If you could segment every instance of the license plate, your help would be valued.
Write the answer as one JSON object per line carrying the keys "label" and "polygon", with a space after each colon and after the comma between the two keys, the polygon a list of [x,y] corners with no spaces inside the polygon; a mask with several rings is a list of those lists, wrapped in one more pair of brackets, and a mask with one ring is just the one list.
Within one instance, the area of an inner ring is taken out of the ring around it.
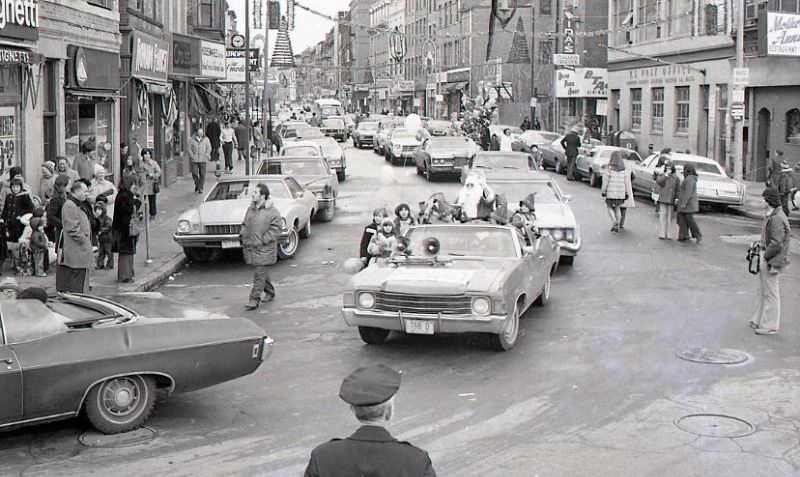
{"label": "license plate", "polygon": [[430,335],[434,334],[434,322],[426,320],[422,320],[404,319],[405,333],[418,334],[426,334]]}
{"label": "license plate", "polygon": [[240,245],[239,241],[235,240],[225,240],[221,242],[221,248],[223,249],[238,248]]}

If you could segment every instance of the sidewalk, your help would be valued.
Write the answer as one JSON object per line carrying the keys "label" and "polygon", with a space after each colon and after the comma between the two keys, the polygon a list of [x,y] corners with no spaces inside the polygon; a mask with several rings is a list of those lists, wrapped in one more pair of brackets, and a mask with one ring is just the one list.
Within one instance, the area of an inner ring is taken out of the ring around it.
{"label": "sidewalk", "polygon": [[[158,195],[158,214],[156,219],[149,224],[149,257],[151,261],[147,264],[148,250],[144,232],[140,236],[135,257],[135,282],[125,284],[117,282],[117,270],[90,270],[91,293],[99,295],[111,295],[124,292],[149,291],[157,287],[171,275],[182,268],[186,262],[181,247],[171,239],[176,229],[177,219],[180,214],[198,204],[202,196],[194,193],[193,179],[189,176],[178,177],[176,181],[168,187],[163,187]],[[10,270],[6,270],[2,279],[7,280],[11,277],[22,287],[36,286],[45,288],[49,292],[55,292],[55,268],[53,265],[47,277],[16,277]],[[206,192],[217,181],[212,168],[206,175]],[[244,162],[235,161],[234,174],[244,173]]]}
{"label": "sidewalk", "polygon": [[[731,206],[730,209],[744,216],[755,219],[763,219],[766,214],[767,206],[762,196],[765,186],[764,182],[755,182],[745,181],[747,195],[744,206]],[[791,226],[800,226],[800,210],[795,210],[790,212],[789,220]]]}

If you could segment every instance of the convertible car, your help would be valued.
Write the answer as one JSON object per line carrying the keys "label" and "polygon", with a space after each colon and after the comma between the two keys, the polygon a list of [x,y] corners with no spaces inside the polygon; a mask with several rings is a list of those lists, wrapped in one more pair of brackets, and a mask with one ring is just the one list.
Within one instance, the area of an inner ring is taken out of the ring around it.
{"label": "convertible car", "polygon": [[428,334],[478,332],[491,334],[495,348],[508,351],[516,344],[519,333],[520,318],[534,302],[545,304],[550,300],[551,273],[555,270],[559,250],[549,236],[524,236],[513,226],[471,223],[466,224],[422,225],[410,227],[405,236],[407,246],[404,251],[370,265],[352,277],[343,295],[343,318],[348,325],[357,326],[362,340],[369,344],[383,344],[392,330],[413,334]]}
{"label": "convertible car", "polygon": [[316,156],[276,157],[261,162],[257,170],[256,174],[276,174],[290,176],[299,182],[306,188],[313,192],[317,199],[316,214],[324,221],[328,222],[334,219],[335,207],[339,186],[336,170],[331,167],[324,158]]}
{"label": "convertible car", "polygon": [[436,136],[425,139],[420,146],[414,153],[414,161],[418,175],[424,175],[429,182],[434,175],[458,175],[463,167],[468,167],[479,150],[478,146],[469,138],[462,136]]}
{"label": "convertible car", "polygon": [[84,412],[95,429],[108,434],[129,431],[142,425],[154,410],[157,392],[168,395],[200,389],[253,373],[271,353],[273,341],[259,326],[244,318],[231,318],[188,304],[165,299],[159,293],[135,293],[106,298],[74,294],[64,294],[48,297],[46,301],[16,298],[17,286],[3,285],[0,309],[0,430],[21,426],[75,417]]}
{"label": "convertible car", "polygon": [[176,232],[172,238],[182,247],[187,257],[198,262],[210,261],[217,256],[222,249],[241,249],[239,235],[246,212],[251,203],[251,195],[255,185],[262,182],[268,184],[271,199],[283,218],[283,229],[278,249],[278,259],[285,259],[293,257],[299,248],[299,239],[309,237],[311,233],[311,220],[317,211],[317,198],[312,192],[301,185],[292,177],[283,175],[258,175],[254,176],[231,176],[220,179],[198,207],[183,213],[178,219]]}

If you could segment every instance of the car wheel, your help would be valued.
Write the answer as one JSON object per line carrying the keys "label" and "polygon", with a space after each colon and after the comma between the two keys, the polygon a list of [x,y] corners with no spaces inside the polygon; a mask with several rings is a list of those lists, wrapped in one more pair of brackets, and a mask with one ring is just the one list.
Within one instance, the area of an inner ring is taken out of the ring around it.
{"label": "car wheel", "polygon": [[305,226],[300,230],[299,234],[300,238],[305,239],[306,239],[310,238],[312,234],[311,225],[311,217],[309,217]]}
{"label": "car wheel", "polygon": [[557,174],[563,174],[563,169],[559,160],[557,159],[556,158],[554,168],[554,172]]}
{"label": "car wheel", "polygon": [[130,431],[141,426],[149,417],[154,409],[156,398],[156,388],[153,378],[145,376],[133,375],[109,379],[94,386],[87,395],[85,403],[86,415],[93,426],[102,433],[112,434]]}
{"label": "car wheel", "polygon": [[337,177],[339,182],[344,182],[346,179],[346,173],[343,169],[342,171],[337,171]]}
{"label": "car wheel", "polygon": [[324,209],[323,210],[320,219],[325,222],[329,222],[333,220],[335,213],[335,201],[331,203]]}
{"label": "car wheel", "polygon": [[564,265],[571,266],[575,263],[574,262],[575,256],[561,256],[559,260],[559,263]]}
{"label": "car wheel", "polygon": [[589,183],[590,187],[597,187],[598,176],[591,170],[589,172]]}
{"label": "car wheel", "polygon": [[494,346],[497,350],[504,351],[510,350],[515,344],[519,335],[520,313],[520,303],[517,303],[510,317],[506,321],[505,325],[501,333],[493,336],[494,340]]}
{"label": "car wheel", "polygon": [[220,250],[210,248],[198,247],[184,247],[183,251],[187,258],[192,261],[198,263],[204,263],[209,262],[217,258],[220,254]]}
{"label": "car wheel", "polygon": [[550,299],[551,287],[551,275],[552,274],[548,273],[545,283],[542,288],[541,292],[539,296],[535,302],[538,306],[545,306],[549,303]]}
{"label": "car wheel", "polygon": [[416,171],[417,175],[423,176],[423,168],[418,165],[416,165]]}
{"label": "car wheel", "polygon": [[378,328],[362,326],[358,327],[359,334],[363,341],[368,344],[375,345],[382,344],[387,340],[390,330]]}
{"label": "car wheel", "polygon": [[278,258],[282,260],[290,259],[294,256],[297,251],[299,247],[299,235],[296,229],[292,228],[289,233],[288,237],[280,242],[278,248]]}
{"label": "car wheel", "polygon": [[433,174],[427,164],[425,164],[424,167],[424,175],[427,181],[429,182],[432,180]]}
{"label": "car wheel", "polygon": [[385,152],[384,155],[385,160],[388,162],[393,162],[390,156],[390,154],[389,152]]}

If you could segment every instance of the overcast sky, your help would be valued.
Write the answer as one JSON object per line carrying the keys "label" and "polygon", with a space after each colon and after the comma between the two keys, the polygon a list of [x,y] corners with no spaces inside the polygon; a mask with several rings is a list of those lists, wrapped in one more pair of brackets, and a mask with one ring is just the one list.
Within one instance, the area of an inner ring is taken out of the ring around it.
{"label": "overcast sky", "polygon": [[[296,7],[295,12],[295,29],[290,34],[293,52],[296,54],[324,39],[326,33],[333,27],[333,23],[323,18]],[[297,0],[299,3],[326,14],[335,17],[337,12],[348,10],[350,0]],[[245,0],[228,0],[230,7],[237,12],[238,26],[240,33],[244,34],[244,26]],[[271,56],[277,32],[273,30],[270,34],[270,46],[269,53]],[[280,0],[282,14],[285,14],[287,0]],[[252,19],[251,21],[251,37],[258,32],[252,29]],[[254,0],[249,0],[252,11]],[[265,8],[268,0],[262,0]]]}

